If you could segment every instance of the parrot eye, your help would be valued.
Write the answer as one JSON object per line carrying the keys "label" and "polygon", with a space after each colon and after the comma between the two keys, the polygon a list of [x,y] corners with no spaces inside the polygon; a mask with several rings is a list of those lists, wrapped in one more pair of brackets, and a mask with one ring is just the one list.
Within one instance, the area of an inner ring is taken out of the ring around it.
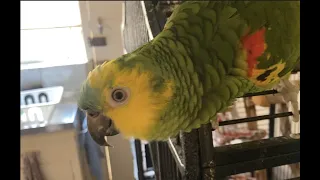
{"label": "parrot eye", "polygon": [[121,89],[117,89],[113,91],[112,94],[112,99],[117,102],[122,102],[126,100],[127,99],[127,95],[126,91],[125,91]]}
{"label": "parrot eye", "polygon": [[98,112],[88,111],[87,110],[87,115],[94,118],[98,116],[100,114]]}

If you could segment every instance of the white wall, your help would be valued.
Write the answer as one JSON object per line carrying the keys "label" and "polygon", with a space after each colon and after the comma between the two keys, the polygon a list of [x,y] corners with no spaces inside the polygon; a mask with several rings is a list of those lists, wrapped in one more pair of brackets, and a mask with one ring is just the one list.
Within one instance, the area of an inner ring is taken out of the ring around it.
{"label": "white wall", "polygon": [[[118,57],[123,54],[123,42],[121,36],[122,10],[122,1],[79,1],[82,21],[84,38],[86,43],[88,58],[90,61],[94,58],[101,63],[105,60],[110,60]],[[78,91],[81,83],[86,77],[92,66],[91,62],[87,64],[71,65],[67,66],[44,68],[39,69],[21,70],[21,90],[36,88],[42,85],[44,87],[60,85],[64,86],[66,91]],[[97,20],[100,16],[104,21],[104,31],[103,36],[106,36],[107,40],[107,46],[91,48],[87,43],[88,41],[88,37],[95,36],[99,36]]]}
{"label": "white wall", "polygon": [[[107,46],[103,47],[94,47],[94,53],[98,61],[110,60],[118,57],[123,54],[123,42],[121,38],[122,9],[123,2],[121,1],[80,1],[80,7],[83,24],[83,28],[84,34],[87,34],[89,38],[91,34],[94,36],[101,36],[98,30],[98,19],[100,16],[103,20],[103,25],[104,29],[103,34],[107,39]],[[93,59],[93,53],[89,52],[88,53]]]}

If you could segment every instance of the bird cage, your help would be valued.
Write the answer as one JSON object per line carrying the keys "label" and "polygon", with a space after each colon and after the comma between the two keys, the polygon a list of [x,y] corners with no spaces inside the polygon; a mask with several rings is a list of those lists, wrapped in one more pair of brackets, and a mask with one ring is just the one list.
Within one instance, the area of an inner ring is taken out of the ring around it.
{"label": "bird cage", "polygon": [[[181,133],[176,137],[171,139],[166,142],[153,142],[145,143],[135,139],[138,176],[139,180],[144,180],[148,178],[143,174],[147,171],[145,156],[146,151],[151,153],[154,178],[158,180],[212,180],[222,179],[231,180],[240,179],[255,180],[268,180],[299,179],[300,173],[300,139],[293,139],[289,135],[292,129],[289,119],[293,115],[289,108],[282,104],[272,104],[265,105],[261,99],[271,94],[273,95],[277,93],[274,89],[263,92],[248,94],[238,98],[238,100],[230,111],[231,114],[237,111],[236,115],[226,118],[226,114],[222,114],[220,117],[219,129],[214,130],[211,124],[209,123],[188,133]],[[167,19],[171,14],[174,5],[181,3],[178,1],[124,1],[124,24],[123,35],[125,48],[127,52],[131,52],[147,42],[160,33]],[[296,70],[292,77],[295,81],[299,80],[299,70]],[[217,143],[215,140],[217,137],[224,138],[222,142]],[[240,129],[245,129],[244,132],[239,132]],[[145,144],[150,148],[146,148]]]}

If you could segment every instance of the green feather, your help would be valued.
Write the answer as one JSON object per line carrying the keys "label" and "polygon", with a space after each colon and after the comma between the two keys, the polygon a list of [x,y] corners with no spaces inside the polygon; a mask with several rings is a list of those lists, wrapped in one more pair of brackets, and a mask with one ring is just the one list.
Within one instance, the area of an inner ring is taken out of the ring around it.
{"label": "green feather", "polygon": [[[265,53],[258,60],[258,68],[265,69],[282,61],[286,62],[285,69],[277,76],[282,77],[292,70],[300,57],[300,3],[296,1],[278,1],[274,2],[264,1],[204,1],[200,2],[186,1],[176,8],[167,22],[163,31],[150,42],[133,52],[123,56],[117,60],[119,67],[132,68],[138,63],[142,65],[141,71],[149,71],[153,73],[155,78],[151,80],[154,92],[159,92],[163,91],[163,85],[166,80],[173,82],[173,96],[166,108],[162,110],[157,123],[150,134],[146,138],[152,140],[165,140],[169,137],[178,134],[180,130],[188,132],[210,121],[214,121],[217,113],[225,110],[234,102],[237,97],[249,92],[260,91],[264,89],[255,86],[253,82],[248,78],[248,64],[241,43],[242,37],[248,33],[252,33],[263,27],[267,28],[265,40],[268,46]],[[81,107],[100,108],[94,104],[100,103],[95,91],[85,85],[79,103]],[[267,61],[267,53],[271,53],[271,58]]]}
{"label": "green feather", "polygon": [[[299,31],[296,26],[300,24],[295,22],[290,26],[293,30],[287,29],[293,33],[288,33],[287,36],[283,35],[284,29],[289,27],[284,20],[287,16],[292,15],[298,16],[297,9],[289,9],[284,6],[294,2],[284,2],[276,4],[267,2],[217,2],[185,2],[177,8],[169,19],[166,27],[172,37],[167,37],[168,33],[160,33],[157,37],[158,42],[162,39],[170,39],[170,43],[162,45],[169,46],[172,56],[168,61],[173,61],[174,66],[171,67],[174,75],[175,82],[179,88],[175,95],[175,99],[180,99],[180,101],[175,101],[175,106],[169,105],[166,111],[175,111],[170,108],[182,109],[183,115],[178,118],[173,115],[169,116],[163,115],[167,121],[173,121],[180,126],[167,127],[167,131],[176,133],[181,129],[188,132],[204,123],[208,123],[211,118],[215,117],[216,113],[226,109],[230,105],[234,102],[235,98],[242,95],[247,92],[257,91],[261,90],[246,78],[248,65],[242,53],[239,53],[239,46],[240,40],[245,34],[250,26],[251,33],[252,32],[267,24],[283,24],[276,27],[280,29],[269,35],[273,41],[271,50],[282,57],[287,57],[299,55],[298,46],[294,46],[284,40],[289,36],[300,36]],[[277,44],[281,35],[281,42],[288,44],[280,49]],[[264,67],[272,65],[270,62],[264,62],[260,64]],[[288,15],[283,16],[284,13],[278,13],[279,9]],[[282,17],[276,20],[277,15]],[[299,43],[299,39],[294,41]],[[157,131],[153,133],[161,133]]]}

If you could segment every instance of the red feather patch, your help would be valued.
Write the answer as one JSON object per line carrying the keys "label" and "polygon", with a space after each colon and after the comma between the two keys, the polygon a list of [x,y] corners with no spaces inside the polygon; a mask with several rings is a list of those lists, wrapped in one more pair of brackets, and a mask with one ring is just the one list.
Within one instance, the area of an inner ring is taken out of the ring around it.
{"label": "red feather patch", "polygon": [[241,42],[244,48],[247,52],[248,73],[249,78],[250,77],[252,76],[252,72],[255,67],[257,63],[257,58],[261,56],[264,53],[265,49],[265,28],[263,28],[249,35],[244,35],[246,36],[242,37]]}

